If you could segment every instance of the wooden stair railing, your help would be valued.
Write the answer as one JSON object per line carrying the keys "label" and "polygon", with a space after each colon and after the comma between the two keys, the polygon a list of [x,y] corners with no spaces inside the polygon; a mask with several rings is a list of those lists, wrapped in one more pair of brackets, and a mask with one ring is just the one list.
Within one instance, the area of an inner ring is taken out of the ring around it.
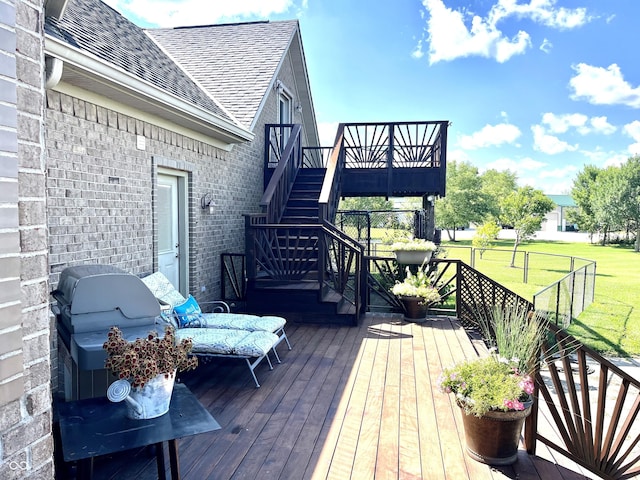
{"label": "wooden stair railing", "polygon": [[[265,128],[265,138],[270,139],[265,155],[265,173],[268,169],[273,156],[279,161],[266,187],[260,203],[267,223],[278,223],[282,217],[290,193],[298,171],[302,164],[301,133],[301,125],[277,125],[267,124]],[[282,148],[279,143],[279,139],[283,138],[283,134],[277,135],[273,133],[290,126],[287,136],[288,140]]]}
{"label": "wooden stair railing", "polygon": [[345,164],[345,158],[343,146],[343,142],[344,124],[339,124],[333,147],[326,168],[325,178],[322,187],[320,195],[318,208],[319,212],[319,218],[321,222],[326,221],[330,223],[334,221],[338,206],[340,197],[340,180]]}
{"label": "wooden stair railing", "polygon": [[354,314],[363,313],[362,263],[363,247],[330,224],[314,225],[298,225],[255,223],[251,226],[248,251],[252,253],[247,258],[247,279],[254,286],[262,285],[267,286],[277,284],[284,285],[289,282],[301,282],[316,283],[322,295],[330,291],[341,295],[343,301],[351,305]]}

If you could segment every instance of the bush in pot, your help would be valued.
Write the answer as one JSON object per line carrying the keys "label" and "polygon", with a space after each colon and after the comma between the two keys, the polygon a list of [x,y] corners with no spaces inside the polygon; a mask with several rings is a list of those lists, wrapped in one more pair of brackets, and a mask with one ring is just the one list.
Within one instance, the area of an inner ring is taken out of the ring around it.
{"label": "bush in pot", "polygon": [[434,242],[422,239],[407,239],[398,240],[392,244],[390,248],[395,254],[398,263],[403,264],[422,264],[429,261],[437,247]]}
{"label": "bush in pot", "polygon": [[397,282],[391,289],[392,293],[397,296],[404,305],[407,312],[407,318],[414,319],[424,319],[426,315],[426,310],[428,306],[440,301],[441,297],[437,288],[433,286],[429,276],[423,264],[414,275],[408,266],[405,268],[406,274],[405,279],[401,282]]}
{"label": "bush in pot", "polygon": [[444,369],[438,383],[442,392],[455,394],[457,404],[462,408],[467,454],[476,460],[495,465],[504,465],[514,463],[517,457],[517,449],[524,420],[531,410],[534,388],[533,376],[540,360],[540,349],[546,333],[546,319],[522,307],[495,308],[490,314],[478,318],[479,325],[491,347],[489,356],[466,361],[452,367]]}

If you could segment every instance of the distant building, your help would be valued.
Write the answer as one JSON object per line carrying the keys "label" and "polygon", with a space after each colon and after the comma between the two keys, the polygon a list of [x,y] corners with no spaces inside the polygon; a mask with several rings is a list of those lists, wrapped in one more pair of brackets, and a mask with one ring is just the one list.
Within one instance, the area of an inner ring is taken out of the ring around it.
{"label": "distant building", "polygon": [[566,218],[567,211],[572,208],[576,208],[576,204],[570,195],[545,195],[554,202],[555,208],[545,216],[545,220],[542,224],[543,231],[574,231],[578,228],[573,224],[568,224]]}

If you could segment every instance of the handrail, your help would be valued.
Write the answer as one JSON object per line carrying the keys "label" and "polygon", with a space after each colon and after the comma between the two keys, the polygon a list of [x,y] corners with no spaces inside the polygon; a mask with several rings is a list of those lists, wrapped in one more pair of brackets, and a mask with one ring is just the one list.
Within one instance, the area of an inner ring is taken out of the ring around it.
{"label": "handrail", "polygon": [[332,221],[337,207],[337,201],[340,192],[339,185],[340,177],[344,164],[344,156],[342,150],[344,128],[344,124],[339,124],[332,152],[328,162],[327,167],[318,202],[319,220]]}
{"label": "handrail", "polygon": [[[301,128],[301,124],[295,124],[292,128],[288,141],[282,152],[280,160],[264,192],[260,205],[267,216],[267,223],[275,223],[279,222],[284,212],[289,194],[292,188],[296,176],[301,164],[301,140],[300,136]],[[265,132],[266,138],[270,138],[270,129],[280,127],[272,125],[265,125]]]}

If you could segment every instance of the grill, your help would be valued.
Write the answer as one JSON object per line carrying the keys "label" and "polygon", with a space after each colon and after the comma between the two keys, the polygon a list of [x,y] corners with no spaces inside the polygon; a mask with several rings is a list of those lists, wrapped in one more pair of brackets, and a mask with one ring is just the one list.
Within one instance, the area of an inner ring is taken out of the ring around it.
{"label": "grill", "polygon": [[158,301],[138,277],[110,265],[80,265],[65,269],[61,274],[58,288],[51,294],[56,301],[52,308],[57,320],[60,359],[63,366],[63,379],[65,399],[72,400],[104,396],[110,380],[108,373],[104,368],[106,353],[102,347],[111,326],[118,326],[128,340],[146,336],[151,329],[162,333],[163,327],[155,322],[160,313],[160,307]]}

